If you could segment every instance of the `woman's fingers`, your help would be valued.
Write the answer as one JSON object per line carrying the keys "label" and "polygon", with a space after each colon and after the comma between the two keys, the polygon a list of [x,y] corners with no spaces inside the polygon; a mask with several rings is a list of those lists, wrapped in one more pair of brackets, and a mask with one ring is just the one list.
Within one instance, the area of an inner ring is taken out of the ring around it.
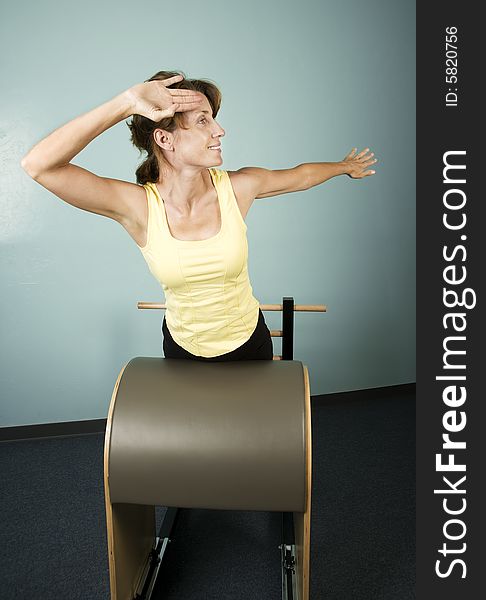
{"label": "woman's fingers", "polygon": [[369,153],[369,148],[366,148],[363,150],[354,157],[355,159],[359,159],[363,157],[368,151]]}
{"label": "woman's fingers", "polygon": [[200,106],[203,99],[202,93],[195,92],[191,90],[177,89],[168,90],[172,96],[172,100],[178,104],[180,108],[177,110],[182,110],[187,111],[194,110]]}
{"label": "woman's fingers", "polygon": [[166,86],[170,85],[174,83],[183,79],[183,76],[179,74],[177,75],[176,75],[164,80],[160,80],[163,85]]}
{"label": "woman's fingers", "polygon": [[356,150],[358,149],[356,148],[354,148],[348,153],[349,154],[345,156],[344,160],[347,160],[351,158]]}
{"label": "woman's fingers", "polygon": [[368,170],[364,171],[364,170],[360,173],[359,174],[359,178],[361,178],[375,174],[375,171],[373,170]]}
{"label": "woman's fingers", "polygon": [[200,106],[200,101],[191,102],[187,100],[177,100],[178,107],[175,112],[184,111],[189,111],[194,110]]}
{"label": "woman's fingers", "polygon": [[172,95],[179,96],[187,96],[185,95],[197,97],[202,99],[203,97],[202,93],[182,88],[174,88],[168,90]]}
{"label": "woman's fingers", "polygon": [[357,149],[358,148],[353,148],[349,154],[344,158],[344,160],[348,160],[365,161],[370,160],[374,155],[374,153],[372,152],[368,154],[370,148],[366,148],[360,152],[356,154],[355,153]]}
{"label": "woman's fingers", "polygon": [[189,90],[168,90],[173,98],[174,101],[181,102],[195,102],[199,103],[202,102],[203,98],[202,94],[195,93]]}

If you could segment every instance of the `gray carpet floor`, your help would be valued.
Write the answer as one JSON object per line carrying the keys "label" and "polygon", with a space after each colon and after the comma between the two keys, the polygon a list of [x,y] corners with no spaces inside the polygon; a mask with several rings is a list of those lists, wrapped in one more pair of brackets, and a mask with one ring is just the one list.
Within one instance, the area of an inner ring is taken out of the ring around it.
{"label": "gray carpet floor", "polygon": [[[415,401],[413,392],[388,387],[370,397],[369,391],[312,397],[313,473],[311,543],[311,600],[406,600],[415,598]],[[108,600],[110,596],[103,481],[103,433],[87,435],[0,443],[0,575],[2,600]],[[173,535],[174,542],[160,571],[154,597],[168,599],[280,600],[280,520],[279,513],[181,509]],[[157,507],[158,525],[165,509]]]}

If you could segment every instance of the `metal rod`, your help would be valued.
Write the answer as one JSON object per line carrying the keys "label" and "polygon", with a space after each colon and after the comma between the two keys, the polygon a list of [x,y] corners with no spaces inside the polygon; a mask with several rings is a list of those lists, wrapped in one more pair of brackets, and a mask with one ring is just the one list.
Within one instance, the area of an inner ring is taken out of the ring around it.
{"label": "metal rod", "polygon": [[[296,304],[294,307],[294,311],[303,312],[326,312],[327,310],[326,305],[300,305]],[[137,303],[137,309],[166,309],[166,303],[146,302],[141,301]],[[272,311],[283,311],[283,304],[261,304],[260,306],[261,310]]]}

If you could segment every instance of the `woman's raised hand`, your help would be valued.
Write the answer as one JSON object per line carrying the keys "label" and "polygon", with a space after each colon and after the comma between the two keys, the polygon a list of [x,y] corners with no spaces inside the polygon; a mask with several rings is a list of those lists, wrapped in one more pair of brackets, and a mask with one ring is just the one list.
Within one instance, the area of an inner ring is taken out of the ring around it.
{"label": "woman's raised hand", "polygon": [[203,99],[202,94],[191,90],[183,89],[168,89],[168,86],[182,80],[183,75],[177,75],[164,80],[154,80],[137,84],[126,90],[124,94],[128,99],[132,107],[132,114],[137,114],[148,118],[157,123],[164,118],[173,116],[175,112],[180,112],[193,110],[197,108]]}
{"label": "woman's raised hand", "polygon": [[357,148],[353,148],[349,154],[343,159],[346,169],[346,174],[353,178],[362,178],[374,174],[375,170],[364,170],[369,166],[377,161],[377,159],[373,157],[375,153],[368,153],[370,148],[366,148],[358,154],[355,154]]}

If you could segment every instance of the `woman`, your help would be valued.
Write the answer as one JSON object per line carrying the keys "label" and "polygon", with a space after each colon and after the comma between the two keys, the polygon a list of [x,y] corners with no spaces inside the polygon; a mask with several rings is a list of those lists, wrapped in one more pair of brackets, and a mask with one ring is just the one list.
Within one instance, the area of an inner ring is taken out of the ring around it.
{"label": "woman", "polygon": [[[272,359],[273,351],[271,337],[248,277],[247,263],[248,253],[245,217],[254,199],[305,190],[339,174],[360,178],[373,174],[367,167],[376,161],[367,149],[355,155],[355,148],[339,163],[305,163],[290,169],[274,171],[252,166],[229,172],[218,168],[222,163],[221,139],[226,133],[215,119],[221,105],[221,95],[217,87],[209,80],[191,80],[176,72],[160,71],[144,82],[133,86],[101,105],[67,123],[36,144],[22,160],[22,167],[37,182],[65,201],[81,209],[109,217],[120,223],[134,240],[165,293],[167,309],[162,325],[164,357],[209,361]],[[149,155],[136,171],[137,184],[99,176],[69,162],[103,131],[131,116],[131,142]]]}

